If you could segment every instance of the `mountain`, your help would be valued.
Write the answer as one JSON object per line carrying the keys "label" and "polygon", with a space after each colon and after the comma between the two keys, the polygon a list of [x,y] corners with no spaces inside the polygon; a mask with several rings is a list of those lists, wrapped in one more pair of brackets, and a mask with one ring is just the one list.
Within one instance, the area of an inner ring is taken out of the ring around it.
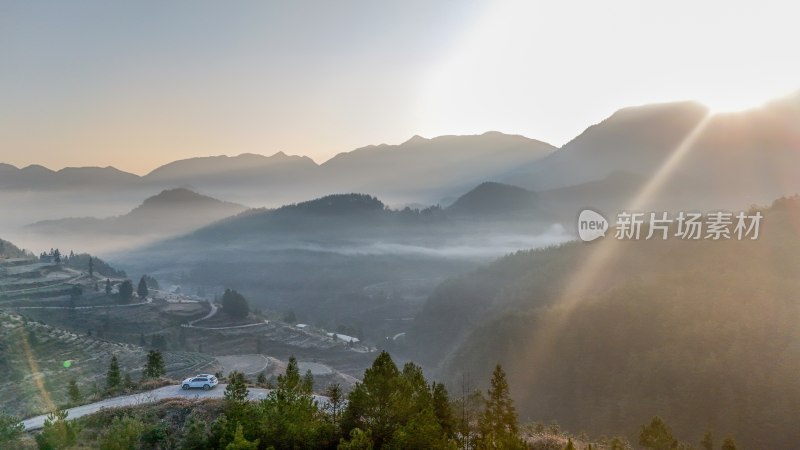
{"label": "mountain", "polygon": [[42,191],[69,189],[76,189],[81,190],[108,187],[116,189],[133,186],[139,182],[139,176],[121,171],[113,167],[69,167],[55,171],[39,165],[32,165],[20,169],[8,164],[0,164],[0,189],[14,191],[19,190]]}
{"label": "mountain", "polygon": [[263,191],[270,192],[275,202],[280,197],[279,192],[303,192],[304,186],[315,179],[318,166],[310,158],[303,156],[289,156],[281,151],[271,156],[251,154],[243,154],[236,156],[218,156],[194,158],[176,161],[157,168],[142,178],[142,183],[151,186],[191,186],[220,195],[237,197],[243,192],[253,191],[263,198]]}
{"label": "mountain", "polygon": [[516,135],[509,135],[497,132],[488,132],[481,135],[469,136],[442,136],[431,139],[416,136],[399,145],[389,145],[369,146],[338,155],[321,165],[323,177],[337,188],[346,188],[351,191],[372,192],[384,197],[389,196],[417,200],[422,196],[429,197],[433,194],[440,194],[436,198],[463,191],[481,182],[493,179],[517,166],[535,161],[555,151],[555,147],[543,142]]}
{"label": "mountain", "polygon": [[[699,203],[729,207],[735,202],[758,203],[800,191],[800,180],[796,176],[796,168],[800,166],[800,92],[757,108],[737,113],[712,114],[700,104],[686,102],[650,105],[622,109],[600,123],[592,126],[551,155],[510,172],[501,181],[531,189],[538,192],[603,180],[619,171],[652,180],[679,147],[686,144],[682,157],[669,162],[658,197],[651,198],[650,205],[673,204],[687,199],[686,191],[693,193],[683,208],[701,207]],[[630,199],[636,192],[626,192],[625,196]]]}
{"label": "mountain", "polygon": [[268,156],[249,154],[192,158],[168,163],[141,177],[111,168],[70,168],[54,171],[41,166],[31,166],[21,169],[5,164],[0,166],[0,190],[11,191],[27,190],[40,191],[68,190],[82,188],[107,188],[113,190],[167,189],[178,186],[191,187],[215,195],[272,205],[278,205],[336,192],[372,192],[397,202],[416,201],[418,196],[431,200],[455,193],[509,171],[513,168],[536,160],[556,150],[552,145],[520,136],[489,132],[480,135],[460,136],[445,136],[429,139],[416,136],[399,145],[372,145],[337,155],[320,166],[306,156],[291,156],[281,152]]}
{"label": "mountain", "polygon": [[440,380],[484,379],[499,362],[506,368],[520,417],[555,419],[564,427],[595,433],[626,434],[635,440],[640,424],[657,414],[673,425],[677,437],[689,441],[712,428],[717,436],[732,435],[745,448],[791,448],[800,436],[792,418],[800,397],[795,375],[800,368],[800,309],[797,302],[800,242],[800,196],[776,200],[771,207],[757,209],[764,215],[757,240],[652,240],[620,241],[610,238],[589,244],[575,242],[547,249],[519,252],[439,285],[418,314],[407,336],[410,357],[437,369]]}
{"label": "mountain", "polygon": [[0,239],[0,258],[25,258],[31,256],[24,250],[19,248],[10,242]]}
{"label": "mountain", "polygon": [[520,215],[531,214],[537,211],[539,206],[539,198],[534,192],[515,186],[492,182],[484,182],[459,198],[445,209],[446,211],[458,216],[500,218],[510,215]]}
{"label": "mountain", "polygon": [[100,219],[91,217],[79,218],[69,218],[36,222],[28,226],[26,230],[39,235],[55,235],[64,238],[78,239],[82,237],[91,240],[105,240],[117,237],[124,237],[129,240],[126,246],[132,245],[190,231],[226,217],[241,213],[248,208],[241,205],[222,201],[182,188],[163,191],[156,195],[148,198],[139,206],[124,215]]}

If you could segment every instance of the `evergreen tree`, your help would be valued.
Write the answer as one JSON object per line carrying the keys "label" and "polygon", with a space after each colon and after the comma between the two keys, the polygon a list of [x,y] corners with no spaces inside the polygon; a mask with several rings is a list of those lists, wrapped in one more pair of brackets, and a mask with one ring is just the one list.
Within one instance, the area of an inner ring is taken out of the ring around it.
{"label": "evergreen tree", "polygon": [[313,375],[309,369],[303,377],[302,382],[302,390],[307,393],[313,393],[314,381]]}
{"label": "evergreen tree", "polygon": [[94,274],[94,261],[93,263],[94,258],[90,256],[89,259],[89,272],[90,278],[93,278]]}
{"label": "evergreen tree", "polygon": [[143,275],[140,279],[137,289],[137,295],[138,295],[140,299],[144,299],[147,297],[149,290],[144,276]]}
{"label": "evergreen tree", "polygon": [[259,440],[257,439],[254,441],[248,441],[244,436],[243,428],[241,424],[237,424],[236,430],[234,434],[233,441],[228,444],[225,448],[225,450],[257,450],[259,446]]}
{"label": "evergreen tree", "polygon": [[326,388],[325,394],[328,398],[328,402],[325,408],[329,411],[332,421],[335,427],[337,425],[344,399],[344,395],[340,385],[337,383],[333,383]]}
{"label": "evergreen tree", "polygon": [[133,290],[132,284],[130,280],[125,280],[120,284],[119,291],[119,297],[122,302],[127,303],[132,298]]}
{"label": "evergreen tree", "polygon": [[73,447],[77,442],[77,436],[79,431],[77,423],[66,420],[69,413],[65,410],[56,410],[48,415],[44,422],[44,426],[41,433],[35,437],[39,449],[63,449]]}
{"label": "evergreen tree", "polygon": [[129,390],[134,388],[136,386],[135,385],[129,373],[125,373],[123,380],[123,386],[124,388]]}
{"label": "evergreen tree", "polygon": [[227,401],[235,403],[241,403],[245,402],[249,393],[246,384],[245,378],[243,373],[237,371],[233,371],[228,376],[228,384],[223,395]]}
{"label": "evergreen tree", "polygon": [[192,414],[187,421],[184,427],[182,440],[179,448],[182,450],[204,450],[209,448],[208,435],[205,421]]}
{"label": "evergreen tree", "polygon": [[145,432],[145,424],[139,419],[133,416],[127,415],[120,417],[115,417],[112,421],[110,426],[105,434],[100,438],[99,447],[104,450],[121,450],[134,449],[138,448],[142,437]]}
{"label": "evergreen tree", "polygon": [[737,450],[737,447],[733,438],[731,437],[726,437],[723,441],[721,448],[721,450]]}
{"label": "evergreen tree", "polygon": [[80,403],[82,399],[82,396],[80,392],[79,388],[75,379],[70,379],[68,386],[68,396],[70,403],[74,405]]}
{"label": "evergreen tree", "polygon": [[105,285],[105,289],[106,295],[110,295],[112,290],[112,286],[110,280],[111,279],[107,279]]}
{"label": "evergreen tree", "polygon": [[24,433],[25,429],[22,423],[18,417],[10,415],[4,412],[0,412],[0,448],[14,448],[13,446],[20,436]]}
{"label": "evergreen tree", "polygon": [[524,448],[518,434],[517,414],[510,395],[509,388],[505,373],[499,363],[494,369],[484,411],[479,421],[480,448]]}
{"label": "evergreen tree", "polygon": [[641,427],[639,444],[646,448],[656,450],[669,450],[677,446],[677,441],[674,437],[671,430],[663,420],[659,416],[654,416],[649,425]]}
{"label": "evergreen tree", "polygon": [[107,374],[106,384],[108,389],[112,390],[120,387],[121,381],[121,375],[120,370],[116,356],[112,356],[111,360]]}
{"label": "evergreen tree", "polygon": [[258,374],[256,382],[260,385],[264,385],[268,382],[267,381],[266,373],[263,371]]}
{"label": "evergreen tree", "polygon": [[714,450],[713,440],[713,436],[711,432],[707,431],[704,436],[702,440],[700,442],[701,447],[705,450]]}
{"label": "evergreen tree", "polygon": [[150,350],[147,356],[147,361],[142,376],[144,379],[151,378],[157,378],[166,374],[163,358],[161,352],[157,350]]}
{"label": "evergreen tree", "polygon": [[[573,443],[571,439],[568,439],[568,443],[567,444],[563,449],[564,450],[576,450],[576,448]],[[589,450],[591,450],[590,448]]]}
{"label": "evergreen tree", "polygon": [[222,308],[225,313],[235,318],[245,318],[249,313],[249,306],[247,300],[241,294],[234,290],[226,289],[223,295],[222,302]]}

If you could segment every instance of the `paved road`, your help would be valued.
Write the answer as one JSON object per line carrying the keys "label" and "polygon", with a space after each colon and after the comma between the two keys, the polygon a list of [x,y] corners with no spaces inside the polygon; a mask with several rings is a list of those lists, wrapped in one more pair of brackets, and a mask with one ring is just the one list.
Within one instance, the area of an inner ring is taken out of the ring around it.
{"label": "paved road", "polygon": [[[180,386],[176,385],[165,386],[157,389],[140,393],[110,398],[97,402],[68,409],[68,419],[74,419],[97,412],[102,409],[136,405],[155,402],[169,398],[187,398],[191,399],[212,398],[222,398],[227,384],[221,384],[207,392],[200,389],[182,390]],[[46,415],[41,415],[24,420],[23,424],[26,430],[35,430],[43,427]],[[249,399],[256,401],[264,398],[271,390],[259,388],[249,388]],[[315,396],[316,400],[321,404],[327,403],[327,397]]]}

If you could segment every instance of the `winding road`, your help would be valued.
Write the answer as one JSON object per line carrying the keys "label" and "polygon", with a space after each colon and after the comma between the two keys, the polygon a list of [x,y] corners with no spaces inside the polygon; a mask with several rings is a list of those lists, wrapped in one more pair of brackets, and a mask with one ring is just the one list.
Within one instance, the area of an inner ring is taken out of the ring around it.
{"label": "winding road", "polygon": [[[184,390],[178,385],[171,385],[140,393],[110,398],[96,402],[67,409],[69,419],[75,419],[98,412],[103,409],[138,405],[156,402],[170,398],[202,399],[209,398],[222,398],[227,384],[220,384],[214,388],[208,391],[196,389]],[[47,415],[41,415],[27,419],[22,422],[27,431],[43,428]],[[257,401],[265,398],[271,390],[261,388],[249,388],[248,398],[252,401]],[[314,395],[315,400],[321,405],[327,402],[327,397]]]}

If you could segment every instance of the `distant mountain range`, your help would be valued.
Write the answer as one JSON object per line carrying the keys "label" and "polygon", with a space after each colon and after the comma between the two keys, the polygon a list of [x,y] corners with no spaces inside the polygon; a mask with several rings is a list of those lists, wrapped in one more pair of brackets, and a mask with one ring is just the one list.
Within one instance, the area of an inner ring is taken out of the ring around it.
{"label": "distant mountain range", "polygon": [[[800,92],[746,112],[711,115],[704,106],[690,102],[658,104],[621,109],[560,148],[526,137],[492,132],[467,136],[444,136],[428,139],[416,136],[399,145],[369,146],[339,154],[322,164],[300,156],[290,156],[280,152],[270,156],[250,154],[194,158],[169,163],[142,177],[111,168],[66,168],[56,172],[40,166],[16,167],[0,163],[0,202],[30,217],[28,223],[53,215],[51,204],[59,205],[77,191],[87,201],[71,203],[71,214],[98,216],[95,205],[129,205],[151,192],[183,186],[215,197],[260,206],[274,207],[335,193],[366,192],[390,204],[450,204],[454,198],[484,182],[498,182],[535,192],[535,196],[518,191],[503,194],[517,199],[508,202],[530,202],[560,220],[572,219],[577,207],[592,206],[611,213],[624,207],[650,182],[659,185],[641,208],[658,209],[733,209],[766,202],[778,196],[800,192]],[[24,198],[42,199],[46,193],[53,201],[28,201]],[[504,209],[502,202],[484,207]],[[23,190],[29,197],[13,196]]]}
{"label": "distant mountain range", "polygon": [[157,195],[148,198],[139,206],[124,215],[105,218],[86,217],[39,221],[28,226],[28,231],[42,235],[53,235],[63,237],[90,237],[103,238],[130,236],[154,238],[161,238],[194,230],[210,223],[246,211],[247,207],[235,203],[225,202],[182,188],[163,191]]}
{"label": "distant mountain range", "polygon": [[21,169],[5,164],[0,166],[0,190],[44,191],[101,188],[121,190],[188,187],[228,198],[248,199],[275,206],[336,192],[370,192],[399,201],[424,197],[426,201],[466,190],[484,180],[500,177],[514,167],[530,163],[552,153],[556,148],[546,143],[523,137],[489,131],[479,136],[444,136],[428,139],[417,136],[399,145],[370,146],[339,154],[321,165],[306,157],[285,155],[282,151],[271,156],[247,154],[232,157],[222,156],[192,158],[166,164],[141,177],[112,168],[67,168],[56,172],[40,166],[29,166]]}

